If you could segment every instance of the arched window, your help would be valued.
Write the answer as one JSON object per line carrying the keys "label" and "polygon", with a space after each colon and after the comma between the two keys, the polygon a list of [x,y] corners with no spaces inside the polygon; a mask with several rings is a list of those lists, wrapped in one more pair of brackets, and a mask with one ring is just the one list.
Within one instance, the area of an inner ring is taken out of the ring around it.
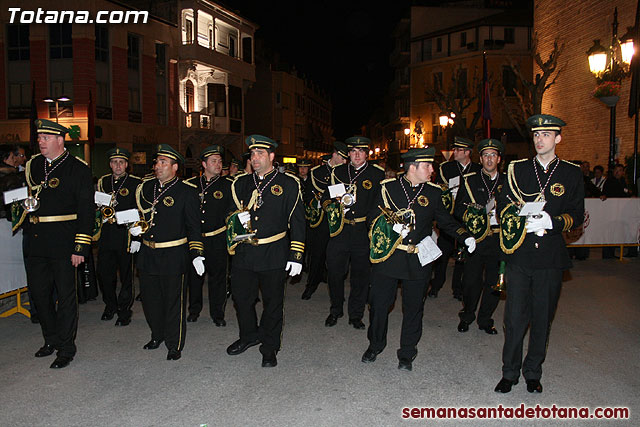
{"label": "arched window", "polygon": [[186,113],[189,113],[194,111],[194,87],[193,83],[189,80],[185,83],[185,105],[184,103]]}

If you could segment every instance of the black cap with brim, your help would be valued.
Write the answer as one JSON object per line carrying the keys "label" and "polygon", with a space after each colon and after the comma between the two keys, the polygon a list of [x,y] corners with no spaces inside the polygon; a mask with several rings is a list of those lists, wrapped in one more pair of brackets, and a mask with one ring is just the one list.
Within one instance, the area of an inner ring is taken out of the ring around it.
{"label": "black cap with brim", "polygon": [[264,149],[272,150],[272,151],[276,149],[279,144],[272,139],[262,135],[254,134],[246,137],[245,142],[249,149],[261,148]]}
{"label": "black cap with brim", "polygon": [[62,136],[69,132],[69,129],[57,123],[44,119],[38,119],[34,122],[37,129],[37,134],[48,134]]}
{"label": "black cap with brim", "polygon": [[552,115],[544,114],[539,114],[529,117],[527,120],[527,124],[532,132],[544,130],[551,130],[555,131],[560,132],[562,127],[567,124],[561,119]]}
{"label": "black cap with brim", "polygon": [[478,150],[481,154],[484,150],[489,149],[494,149],[498,151],[501,155],[504,151],[504,146],[501,141],[496,139],[491,138],[489,139],[485,139],[481,140],[478,144]]}
{"label": "black cap with brim", "polygon": [[435,154],[435,147],[428,147],[426,148],[415,148],[409,149],[406,153],[402,153],[401,156],[404,162],[404,163],[419,162],[433,162]]}
{"label": "black cap with brim", "polygon": [[157,150],[154,157],[160,156],[164,156],[176,160],[180,164],[184,164],[185,158],[176,150],[172,146],[168,144],[160,144],[157,146]]}
{"label": "black cap with brim", "polygon": [[359,148],[368,149],[370,145],[371,141],[369,138],[362,136],[355,136],[348,138],[344,141],[349,150],[355,148]]}
{"label": "black cap with brim", "polygon": [[334,145],[334,151],[335,151],[341,156],[346,159],[348,159],[348,148],[346,144],[344,142],[340,141],[335,141],[333,145]]}
{"label": "black cap with brim", "polygon": [[110,160],[118,158],[120,158],[128,161],[130,157],[130,152],[124,148],[120,148],[116,147],[109,150],[106,153],[109,159]]}
{"label": "black cap with brim", "polygon": [[463,137],[455,136],[454,139],[453,147],[455,148],[459,148],[468,149],[472,150],[474,145],[473,141]]}
{"label": "black cap with brim", "polygon": [[302,159],[298,161],[297,164],[298,167],[308,167],[312,166],[312,164],[310,160],[306,159]]}
{"label": "black cap with brim", "polygon": [[218,145],[210,145],[204,149],[200,155],[200,159],[204,161],[205,159],[211,155],[217,154],[221,156],[224,154],[224,148]]}

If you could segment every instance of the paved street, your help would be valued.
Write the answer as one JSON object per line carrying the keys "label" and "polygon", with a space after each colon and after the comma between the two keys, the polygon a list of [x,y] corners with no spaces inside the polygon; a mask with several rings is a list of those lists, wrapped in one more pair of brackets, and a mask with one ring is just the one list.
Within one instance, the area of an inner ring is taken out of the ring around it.
{"label": "paved street", "polygon": [[[423,424],[430,421],[402,420],[402,407],[437,407],[545,405],[589,407],[626,406],[632,410],[629,421],[608,421],[606,425],[639,425],[640,407],[640,260],[600,260],[600,250],[592,250],[592,259],[576,262],[569,281],[565,282],[552,332],[542,380],[543,394],[528,394],[523,380],[506,396],[492,391],[501,376],[502,320],[504,302],[500,303],[495,319],[501,334],[492,337],[473,327],[465,334],[457,333],[459,302],[451,297],[448,283],[437,299],[426,300],[423,336],[412,372],[398,371],[395,352],[399,343],[400,307],[391,312],[387,348],[372,365],[359,361],[367,346],[366,331],[354,330],[343,317],[334,329],[323,326],[329,307],[327,286],[323,284],[309,302],[300,299],[305,281],[287,287],[283,344],[276,369],[260,368],[261,356],[256,346],[233,358],[224,349],[237,338],[237,324],[232,304],[227,305],[227,328],[216,328],[206,316],[189,325],[182,360],[167,362],[165,345],[154,351],[141,349],[151,336],[138,301],[134,306],[134,318],[130,326],[120,328],[99,319],[104,306],[100,300],[81,305],[76,356],[70,367],[57,371],[48,368],[54,356],[37,360],[32,354],[43,344],[40,328],[19,314],[0,320],[0,426],[164,426],[297,425],[334,426]],[[474,419],[465,425],[504,425],[503,421],[480,422]],[[533,420],[525,425],[550,425],[550,420]],[[437,421],[443,425],[461,425],[461,420]],[[587,425],[602,425],[603,421],[593,421]],[[575,420],[561,425],[582,424]]]}

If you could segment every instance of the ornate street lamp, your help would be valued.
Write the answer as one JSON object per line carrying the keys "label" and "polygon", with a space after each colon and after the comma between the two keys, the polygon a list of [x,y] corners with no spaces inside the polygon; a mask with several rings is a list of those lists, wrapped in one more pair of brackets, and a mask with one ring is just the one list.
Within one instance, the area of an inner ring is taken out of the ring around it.
{"label": "ornate street lamp", "polygon": [[72,100],[70,98],[63,95],[57,98],[48,97],[43,99],[44,102],[51,103],[55,103],[55,107],[56,115],[55,120],[56,118],[56,123],[58,123],[59,113],[59,102],[68,102]]}

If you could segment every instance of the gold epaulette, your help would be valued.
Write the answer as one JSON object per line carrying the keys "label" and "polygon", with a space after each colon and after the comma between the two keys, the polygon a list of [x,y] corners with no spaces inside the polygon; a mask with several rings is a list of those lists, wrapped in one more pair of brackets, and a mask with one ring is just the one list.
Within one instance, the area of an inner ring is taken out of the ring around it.
{"label": "gold epaulette", "polygon": [[129,174],[129,177],[140,180],[141,180],[143,179],[135,175],[131,174]]}
{"label": "gold epaulette", "polygon": [[87,162],[81,158],[77,156],[74,156],[75,158],[84,164],[84,165],[89,166]]}
{"label": "gold epaulette", "polygon": [[198,178],[200,178],[200,176],[194,176],[189,178],[188,178],[184,180],[183,181],[183,182],[188,183],[194,184],[193,183],[192,181]]}
{"label": "gold epaulette", "polygon": [[228,176],[223,177],[226,178],[228,181],[232,182],[236,181],[235,180],[239,175],[240,174],[233,176],[226,175]]}
{"label": "gold epaulette", "polygon": [[290,172],[286,171],[285,170],[285,175],[286,175],[293,178],[299,183],[300,183],[300,178],[294,174]]}
{"label": "gold epaulette", "polygon": [[469,177],[476,174],[476,172],[471,172],[463,175],[464,178]]}
{"label": "gold epaulette", "polygon": [[442,191],[442,189],[439,185],[432,182],[427,182],[428,185],[429,183],[429,185],[434,187],[441,191]]}
{"label": "gold epaulette", "polygon": [[385,179],[380,182],[381,185],[383,185],[390,182],[394,181],[398,178],[387,178],[389,179]]}
{"label": "gold epaulette", "polygon": [[142,179],[143,182],[146,182],[150,180],[155,179],[155,175],[145,175]]}
{"label": "gold epaulette", "polygon": [[194,184],[190,182],[184,181],[181,182],[189,186],[194,188],[198,188],[197,185]]}
{"label": "gold epaulette", "polygon": [[312,168],[311,168],[310,172],[311,172],[316,169],[320,168],[320,167],[324,165],[322,164],[318,165],[317,165]]}
{"label": "gold epaulette", "polygon": [[562,159],[561,160],[561,161],[573,166],[580,168],[580,166],[576,164],[566,160]]}
{"label": "gold epaulette", "polygon": [[377,164],[373,164],[373,166],[379,169],[384,172],[385,172],[385,169],[379,165]]}

